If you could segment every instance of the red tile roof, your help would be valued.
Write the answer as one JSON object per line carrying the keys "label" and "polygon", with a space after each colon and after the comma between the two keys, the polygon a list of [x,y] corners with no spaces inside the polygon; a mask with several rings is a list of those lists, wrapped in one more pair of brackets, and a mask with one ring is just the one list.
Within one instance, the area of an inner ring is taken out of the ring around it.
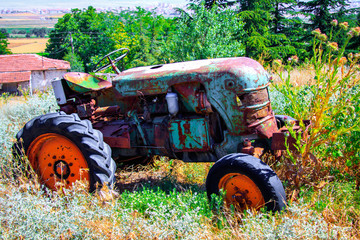
{"label": "red tile roof", "polygon": [[52,70],[57,69],[66,70],[71,68],[69,62],[61,60],[52,59],[44,57],[34,54],[12,54],[10,55],[0,55],[0,72],[17,72],[37,70]]}
{"label": "red tile roof", "polygon": [[23,72],[15,72],[1,73],[0,71],[0,84],[4,83],[19,82],[29,81],[31,76],[31,71],[27,71]]}

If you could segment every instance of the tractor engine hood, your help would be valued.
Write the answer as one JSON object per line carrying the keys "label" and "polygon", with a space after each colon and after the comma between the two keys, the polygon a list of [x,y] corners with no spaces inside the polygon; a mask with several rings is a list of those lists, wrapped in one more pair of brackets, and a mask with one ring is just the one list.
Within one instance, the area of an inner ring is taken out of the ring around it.
{"label": "tractor engine hood", "polygon": [[239,92],[245,89],[255,89],[268,83],[268,74],[258,62],[249,58],[240,57],[238,58],[225,58],[202,60],[167,64],[143,67],[133,68],[120,73],[113,81],[113,83],[118,92],[124,96],[137,96],[137,91],[141,91],[145,95],[149,95],[166,93],[171,85],[182,84],[188,82],[199,82],[207,86],[212,82],[216,82],[217,85],[223,84],[223,87],[230,88]]}
{"label": "tractor engine hood", "polygon": [[[140,67],[127,70],[121,73],[113,80],[113,84],[118,94],[123,97],[137,96],[141,94],[147,95],[166,94],[169,90],[176,91],[197,86],[205,91],[207,99],[214,108],[219,112],[225,123],[230,134],[236,135],[249,134],[259,134],[268,139],[276,129],[276,123],[271,108],[267,88],[269,84],[269,75],[261,65],[257,61],[244,57],[237,58],[226,58],[202,60],[144,67]],[[193,95],[194,91],[184,92],[180,92],[182,98],[186,98],[186,95]]]}

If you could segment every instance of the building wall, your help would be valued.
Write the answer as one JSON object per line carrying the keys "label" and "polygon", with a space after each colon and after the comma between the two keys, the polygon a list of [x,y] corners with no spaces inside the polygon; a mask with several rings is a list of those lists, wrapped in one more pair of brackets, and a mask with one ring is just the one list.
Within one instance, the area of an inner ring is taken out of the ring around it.
{"label": "building wall", "polygon": [[54,78],[59,77],[61,77],[68,71],[64,70],[48,70],[44,71],[32,71],[31,76],[31,87],[33,91],[36,90],[44,91],[51,87],[51,82]]}
{"label": "building wall", "polygon": [[20,86],[22,90],[27,90],[29,86],[29,82],[17,82],[13,83],[5,83],[1,84],[0,91],[1,94],[5,92],[8,92],[12,94],[20,94],[21,96],[21,91],[20,93],[19,88]]}
{"label": "building wall", "polygon": [[20,93],[19,88],[20,86],[22,90],[27,90],[31,87],[32,91],[44,91],[50,88],[51,88],[51,82],[54,78],[61,77],[68,71],[65,70],[48,70],[44,71],[32,71],[31,74],[31,83],[28,81],[21,82],[3,83],[0,86],[0,94],[4,92],[15,93],[21,95],[21,91]]}

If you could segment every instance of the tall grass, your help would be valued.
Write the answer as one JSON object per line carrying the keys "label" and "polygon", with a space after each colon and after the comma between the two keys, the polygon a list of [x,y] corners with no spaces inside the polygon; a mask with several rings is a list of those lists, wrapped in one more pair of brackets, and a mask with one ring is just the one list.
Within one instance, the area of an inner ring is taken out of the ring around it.
{"label": "tall grass", "polygon": [[10,169],[12,160],[10,150],[14,136],[24,123],[34,117],[57,109],[52,92],[22,98],[2,97],[0,107],[2,143],[0,159],[2,172],[0,179],[0,236],[5,239],[175,239],[305,239],[311,238],[324,239],[346,239],[359,237],[359,209],[360,201],[354,185],[350,183],[333,185],[331,183],[320,189],[301,189],[298,202],[290,202],[286,212],[271,214],[264,212],[254,213],[249,211],[243,214],[229,212],[221,207],[221,198],[216,198],[211,204],[207,199],[203,183],[211,164],[183,163],[177,160],[157,159],[152,165],[133,171],[118,170],[117,175],[117,188],[121,194],[116,199],[105,199],[99,195],[86,193],[85,186],[79,183],[72,189],[52,193],[47,190],[34,179],[29,179],[20,175],[17,179],[9,178],[4,173]]}
{"label": "tall grass", "polygon": [[50,92],[41,93],[33,95],[34,96],[25,95],[25,97],[17,97],[5,94],[0,98],[0,136],[1,134],[0,143],[0,174],[4,175],[4,171],[11,171],[12,163],[12,156],[10,150],[14,142],[16,133],[24,126],[26,122],[35,117],[44,114],[48,112],[54,111],[58,108],[52,91],[48,91]]}
{"label": "tall grass", "polygon": [[[292,79],[291,74],[293,70],[293,61],[282,67],[280,61],[276,61],[274,66],[281,81],[275,85],[276,90],[272,92],[276,110],[281,113],[290,115],[299,120],[302,128],[302,134],[291,133],[296,139],[297,151],[293,152],[287,151],[287,156],[284,160],[283,168],[287,170],[287,179],[298,188],[303,185],[313,186],[319,184],[331,175],[337,178],[346,178],[351,181],[355,181],[358,191],[360,187],[360,108],[359,100],[360,96],[360,87],[359,66],[360,54],[348,54],[345,58],[344,54],[347,44],[352,37],[360,37],[360,27],[347,29],[347,24],[342,23],[336,26],[338,21],[334,21],[334,32],[327,36],[318,29],[314,31],[313,50],[314,55],[310,61],[312,78],[308,83],[300,85]],[[344,44],[340,47],[337,42],[332,42],[332,35],[339,35],[340,33],[347,37]],[[301,122],[306,119],[311,120],[311,128],[307,127]]]}

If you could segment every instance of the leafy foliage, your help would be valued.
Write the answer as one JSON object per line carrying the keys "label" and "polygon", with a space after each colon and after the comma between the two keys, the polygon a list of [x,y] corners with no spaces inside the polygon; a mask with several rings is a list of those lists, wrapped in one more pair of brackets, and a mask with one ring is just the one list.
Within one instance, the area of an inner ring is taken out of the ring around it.
{"label": "leafy foliage", "polygon": [[161,47],[164,43],[169,35],[170,35],[174,32],[176,27],[174,19],[168,18],[157,14],[153,11],[148,11],[139,7],[133,11],[124,11],[120,12],[119,16],[124,25],[124,29],[131,40],[129,45],[130,51],[126,61],[124,63],[126,68],[140,66],[153,65],[163,63],[163,56],[161,51]]}
{"label": "leafy foliage", "polygon": [[[357,64],[360,59],[360,54],[348,56],[348,66],[346,66],[347,58],[344,57],[345,49],[348,43],[353,36],[359,36],[359,29],[345,30],[338,27],[340,34],[346,35],[347,39],[344,45],[339,48],[337,43],[331,41],[332,32],[331,30],[329,41],[326,35],[317,30],[313,32],[315,34],[313,51],[315,54],[311,60],[311,64],[315,72],[315,77],[310,86],[302,87],[297,87],[290,82],[290,77],[284,78],[281,73],[280,76],[283,80],[283,84],[276,87],[285,97],[294,118],[301,120],[308,119],[312,121],[310,130],[306,128],[302,125],[304,134],[302,140],[300,135],[293,133],[293,137],[297,138],[298,150],[296,154],[287,151],[294,167],[294,179],[296,186],[315,181],[329,173],[326,169],[330,171],[339,170],[351,173],[357,182],[358,189],[360,185],[360,173],[358,153],[360,152],[359,146],[360,118],[360,110],[359,105],[360,89]],[[338,164],[330,164],[335,161]]]}
{"label": "leafy foliage", "polygon": [[[340,19],[341,15],[345,15],[345,10],[344,12],[345,7],[349,6],[348,0],[313,0],[309,1],[300,1],[299,5],[302,7],[301,11],[307,16],[309,16],[311,21],[310,24],[305,25],[310,29],[314,29],[318,28],[327,34],[330,32],[331,27],[331,23],[333,19]],[[334,9],[337,9],[338,11],[333,12]]]}
{"label": "leafy foliage", "polygon": [[[298,5],[296,0],[267,0],[207,1],[193,0],[188,5],[188,9],[178,9],[181,17],[167,18],[152,11],[148,11],[139,7],[135,10],[124,10],[116,14],[109,12],[97,13],[93,7],[82,10],[76,9],[59,20],[50,36],[50,42],[46,51],[54,58],[63,59],[70,51],[77,55],[82,62],[86,71],[91,71],[95,63],[104,55],[119,48],[126,47],[130,49],[130,53],[124,60],[119,62],[119,69],[122,70],[138,66],[162,64],[169,62],[227,56],[239,56],[243,55],[268,62],[275,59],[285,59],[296,55],[300,61],[308,61],[312,52],[310,41],[311,31],[318,27],[325,27],[324,32],[329,35],[333,18],[348,22],[349,27],[356,26],[357,17],[354,9],[346,9],[348,4],[346,0],[340,1],[305,1]],[[358,39],[352,39],[349,43],[349,49],[360,51]],[[331,38],[340,44],[344,44],[347,38],[342,35],[335,35]]]}
{"label": "leafy foliage", "polygon": [[192,2],[196,4],[201,4],[203,2],[205,7],[208,9],[210,9],[215,6],[218,6],[223,8],[233,6],[242,1],[240,0],[236,0],[232,1],[226,0],[190,0],[190,2]]}
{"label": "leafy foliage", "polygon": [[73,9],[71,13],[66,14],[61,18],[59,20],[54,29],[50,34],[49,44],[47,45],[46,52],[50,53],[50,57],[61,59],[63,59],[66,54],[71,51],[77,55],[83,62],[86,71],[91,71],[94,65],[100,57],[114,50],[118,46],[127,47],[129,44],[129,39],[124,30],[124,26],[113,13],[96,13],[95,8],[91,7],[85,10]]}
{"label": "leafy foliage", "polygon": [[4,34],[0,32],[0,54],[11,54],[11,52],[8,48],[8,44],[9,44],[7,39],[5,35]]}
{"label": "leafy foliage", "polygon": [[244,46],[242,42],[242,37],[244,33],[242,29],[243,23],[236,17],[236,12],[230,9],[221,10],[223,9],[213,8],[208,11],[204,5],[197,6],[193,4],[193,13],[189,13],[185,11],[181,11],[181,15],[177,21],[177,30],[170,36],[169,36],[163,47],[164,58],[166,62],[172,62],[212,58],[225,57],[244,56]]}
{"label": "leafy foliage", "polygon": [[8,38],[9,36],[9,34],[6,28],[1,28],[0,31],[0,33],[4,35],[4,37]]}
{"label": "leafy foliage", "polygon": [[[47,35],[49,31],[48,29],[43,27],[44,28],[35,28],[31,29],[30,33],[34,35],[39,38],[41,38],[45,37],[46,33]],[[21,33],[20,31],[19,33]]]}
{"label": "leafy foliage", "polygon": [[85,71],[83,62],[81,60],[79,56],[74,53],[70,52],[64,56],[64,60],[69,62],[71,67],[71,71],[74,72],[83,72]]}

